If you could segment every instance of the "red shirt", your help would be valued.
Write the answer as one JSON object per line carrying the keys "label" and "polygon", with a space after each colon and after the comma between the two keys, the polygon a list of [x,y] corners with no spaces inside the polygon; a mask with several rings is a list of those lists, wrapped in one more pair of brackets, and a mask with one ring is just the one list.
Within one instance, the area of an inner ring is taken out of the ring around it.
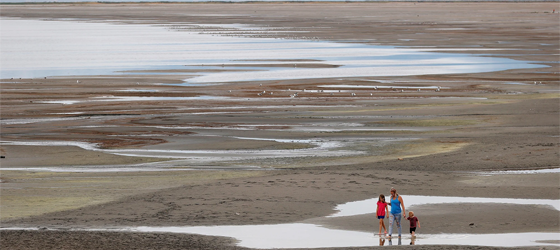
{"label": "red shirt", "polygon": [[383,203],[379,201],[377,203],[378,208],[377,209],[377,216],[385,216],[385,212],[387,204],[388,203]]}
{"label": "red shirt", "polygon": [[407,217],[407,220],[411,221],[410,222],[410,228],[414,228],[417,227],[418,218],[415,216],[413,217]]}

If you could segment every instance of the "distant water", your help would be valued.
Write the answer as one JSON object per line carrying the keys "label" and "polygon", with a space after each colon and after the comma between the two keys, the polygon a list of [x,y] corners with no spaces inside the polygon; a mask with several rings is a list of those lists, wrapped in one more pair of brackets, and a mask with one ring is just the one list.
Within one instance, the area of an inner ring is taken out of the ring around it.
{"label": "distant water", "polygon": [[[191,83],[212,83],[259,80],[379,76],[392,76],[486,72],[512,69],[546,67],[528,62],[502,58],[453,53],[441,53],[431,52],[436,48],[421,48],[415,49],[348,43],[338,43],[326,41],[292,40],[268,38],[258,38],[260,34],[278,32],[264,27],[237,24],[228,25],[216,32],[216,25],[212,25],[213,34],[201,34],[204,25],[175,24],[170,25],[120,24],[90,22],[81,20],[55,21],[46,21],[9,18],[0,18],[0,78],[5,79],[20,77],[26,78],[51,76],[116,74],[125,70],[188,69],[238,69],[245,64],[245,71],[209,73],[193,75],[187,80]],[[302,60],[316,60],[312,62],[340,66],[336,68],[314,68],[298,67]],[[257,37],[240,37],[224,36],[239,31],[246,33],[255,32]],[[285,67],[254,67],[263,63],[285,64]]]}

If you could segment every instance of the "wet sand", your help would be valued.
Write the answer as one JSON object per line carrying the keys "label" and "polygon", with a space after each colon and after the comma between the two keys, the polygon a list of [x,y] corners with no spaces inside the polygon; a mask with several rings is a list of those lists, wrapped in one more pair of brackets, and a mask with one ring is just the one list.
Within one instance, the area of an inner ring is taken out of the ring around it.
{"label": "wet sand", "polygon": [[[376,197],[395,186],[402,195],[424,195],[507,198],[559,199],[560,174],[502,175],[482,176],[474,172],[483,171],[554,168],[560,165],[558,150],[559,105],[558,86],[559,15],[550,12],[559,7],[557,3],[357,3],[268,4],[128,4],[28,5],[2,5],[2,17],[49,18],[79,18],[99,21],[118,20],[127,23],[149,23],[192,22],[202,24],[227,24],[236,23],[288,27],[284,33],[261,35],[302,39],[309,38],[380,45],[433,46],[437,49],[460,48],[462,53],[490,54],[521,60],[531,60],[551,67],[470,74],[263,81],[186,88],[162,83],[180,84],[185,77],[181,71],[164,74],[72,77],[2,80],[1,119],[51,119],[38,122],[2,123],[2,141],[77,141],[97,144],[99,149],[95,151],[76,146],[1,145],[1,168],[46,167],[159,167],[166,171],[124,172],[55,172],[2,170],[1,227],[43,227],[56,230],[29,231],[2,231],[1,246],[13,249],[32,249],[40,245],[45,248],[72,249],[83,241],[89,242],[85,248],[151,248],[157,246],[166,249],[236,249],[228,239],[190,235],[68,231],[68,229],[140,226],[248,225],[314,221],[335,228],[372,232],[377,231],[378,221],[370,215],[325,219],[337,204]],[[421,233],[559,232],[559,211],[535,205],[447,204],[412,207],[422,222]],[[244,150],[252,152],[278,150],[282,157],[245,158],[234,160],[212,160],[195,164],[154,157],[135,157],[110,154],[117,149]],[[300,93],[300,98],[289,98],[286,89],[315,89],[328,84],[408,86],[442,86],[442,91],[375,91],[375,97],[367,97],[372,90],[348,89],[359,94],[354,99],[345,92],[331,96],[325,93]],[[229,100],[91,102],[91,97],[108,96],[191,97],[200,95],[227,96]],[[313,149],[313,145],[300,140],[317,140],[344,143],[331,154],[292,157],[289,150]],[[282,98],[257,97],[263,89],[280,93]],[[359,155],[334,155],[341,150],[367,152]],[[68,105],[41,102],[67,100],[83,101]],[[351,124],[360,124],[369,130],[348,129]],[[119,91],[124,89],[158,90],[157,92]],[[256,140],[247,138],[265,138],[282,140]],[[263,171],[247,171],[249,166]],[[231,170],[208,170],[224,167]]]}

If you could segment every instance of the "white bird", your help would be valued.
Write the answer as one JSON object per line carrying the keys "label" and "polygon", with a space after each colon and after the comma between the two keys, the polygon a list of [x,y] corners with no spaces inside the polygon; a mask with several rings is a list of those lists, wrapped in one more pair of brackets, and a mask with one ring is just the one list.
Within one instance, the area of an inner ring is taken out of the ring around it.
{"label": "white bird", "polygon": [[75,82],[80,83],[80,81],[78,80]]}

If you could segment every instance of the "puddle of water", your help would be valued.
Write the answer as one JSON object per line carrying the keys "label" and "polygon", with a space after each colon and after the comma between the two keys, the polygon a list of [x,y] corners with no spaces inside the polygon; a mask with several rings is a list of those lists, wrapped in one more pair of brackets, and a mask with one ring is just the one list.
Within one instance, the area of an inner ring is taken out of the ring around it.
{"label": "puddle of water", "polygon": [[104,152],[123,156],[146,157],[182,159],[189,162],[196,163],[212,162],[231,161],[253,159],[273,158],[294,157],[325,156],[339,156],[363,154],[364,152],[353,151],[349,150],[336,150],[336,148],[341,147],[341,142],[333,141],[326,141],[318,142],[312,142],[316,147],[305,149],[289,150],[169,150],[147,149],[130,149],[108,150],[103,150]]}
{"label": "puddle of water", "polygon": [[54,104],[71,105],[83,102],[84,101],[72,100],[59,100],[55,101],[43,101],[39,103]]}
{"label": "puddle of water", "polygon": [[[357,247],[378,246],[382,243],[388,245],[407,245],[413,243],[417,245],[468,245],[506,247],[539,246],[560,246],[558,242],[558,233],[518,233],[496,234],[419,234],[414,239],[405,233],[402,239],[394,238],[390,240],[383,237],[374,236],[372,232],[365,232],[331,229],[318,225],[306,223],[292,223],[288,224],[264,225],[203,226],[196,226],[152,227],[144,226],[127,228],[85,229],[89,231],[124,231],[162,233],[182,233],[229,237],[237,239],[240,247],[264,249],[281,248],[320,248],[343,247]],[[405,204],[410,207],[416,205],[435,203],[493,202],[520,204],[534,204],[549,205],[553,203],[555,209],[560,209],[560,200],[512,199],[466,197],[408,196],[404,196]],[[332,216],[346,216],[371,213],[377,198],[364,201],[351,202],[337,206],[340,212]],[[22,228],[3,228],[2,230],[17,230]],[[36,230],[36,228],[30,228],[27,230]]]}
{"label": "puddle of water", "polygon": [[[353,231],[330,229],[311,224],[299,223],[291,224],[265,225],[230,226],[171,227],[140,227],[121,229],[71,229],[71,231],[103,231],[157,233],[180,233],[218,236],[234,238],[238,240],[237,246],[256,249],[297,248],[323,248],[346,247],[367,247],[389,245],[457,245],[508,247],[544,246],[560,246],[558,242],[558,233],[518,233],[496,234],[419,234],[413,238],[407,235],[402,237],[389,239],[384,237],[375,236],[371,233]],[[29,230],[36,231],[40,228],[0,228],[0,230]]]}
{"label": "puddle of water", "polygon": [[[87,119],[85,118],[77,117],[73,117],[71,118],[47,118],[27,119],[4,119],[0,120],[0,124],[5,125],[28,124],[35,123],[51,122],[62,121],[70,121],[74,120]],[[67,113],[70,114],[74,114],[72,113]]]}
{"label": "puddle of water", "polygon": [[11,145],[32,146],[74,146],[79,147],[86,150],[98,151],[99,150],[96,144],[84,142],[64,141],[35,141],[31,142],[13,141],[0,141],[0,145]]}
{"label": "puddle of water", "polygon": [[163,163],[155,163],[132,165],[114,165],[85,166],[73,167],[75,166],[67,167],[20,167],[0,168],[1,171],[20,171],[43,172],[73,173],[97,173],[120,172],[150,172],[173,171],[209,170],[270,170],[255,166],[247,166],[249,165],[230,167],[208,166],[200,166],[190,165],[187,167],[183,167],[183,165],[176,165],[171,161]]}
{"label": "puddle of water", "polygon": [[21,171],[44,172],[58,172],[81,173],[86,173],[84,172],[93,173],[116,172],[141,172],[164,171],[191,170],[187,168],[182,169],[178,169],[174,168],[173,169],[165,168],[156,168],[134,167],[108,167],[104,165],[102,166],[76,167],[38,167],[16,168],[0,168],[0,170],[5,171]]}
{"label": "puddle of water", "polygon": [[[239,246],[251,248],[317,248],[379,246],[380,238],[370,233],[326,228],[319,225],[304,223],[293,223],[291,224],[262,225],[224,226],[176,227],[139,227],[126,229],[131,231],[146,232],[168,232],[197,234],[230,237],[239,240]],[[414,243],[418,245],[467,245],[498,246],[503,247],[549,245],[560,246],[560,244],[542,242],[558,239],[558,233],[509,233],[504,234],[420,234],[414,239]],[[467,197],[446,197],[405,195],[404,201],[408,208],[418,205],[441,203],[496,203],[549,205],[560,211],[560,200],[526,199],[489,198]],[[328,217],[349,216],[372,213],[378,198],[361,201],[351,202],[337,206],[339,212]],[[401,241],[406,245],[410,244],[412,240],[408,235],[401,240],[394,238],[391,243],[386,240],[386,244],[400,245]]]}
{"label": "puddle of water", "polygon": [[482,175],[494,175],[513,174],[534,174],[553,173],[560,173],[560,168],[553,168],[552,169],[548,169],[528,170],[518,170],[502,171],[498,171],[484,172],[478,174]]}
{"label": "puddle of water", "polygon": [[40,146],[76,146],[86,150],[103,152],[116,155],[136,157],[147,157],[171,159],[181,159],[174,162],[177,164],[189,164],[200,165],[228,161],[270,158],[297,157],[322,156],[345,156],[363,154],[364,152],[352,150],[346,150],[338,149],[344,146],[346,142],[323,140],[301,140],[297,141],[293,140],[271,139],[258,139],[261,140],[272,140],[280,142],[292,142],[307,143],[313,146],[312,148],[300,149],[294,150],[290,149],[280,150],[179,150],[157,149],[99,149],[96,144],[81,142],[54,141],[34,142],[0,141],[1,145],[17,145]]}
{"label": "puddle of water", "polygon": [[[406,208],[408,208],[419,205],[432,204],[457,203],[500,203],[507,204],[530,205],[537,205],[550,206],[556,210],[560,210],[560,200],[536,199],[523,199],[501,198],[490,198],[468,197],[455,197],[433,196],[403,195],[403,201]],[[370,214],[374,212],[371,208],[375,208],[378,198],[373,198],[373,199],[351,202],[339,205],[335,208],[338,212],[327,217],[338,217],[359,215],[366,214]]]}
{"label": "puddle of water", "polygon": [[104,96],[102,97],[96,97],[86,100],[63,100],[43,101],[42,103],[54,104],[58,104],[69,105],[78,103],[91,102],[108,101],[106,102],[115,101],[129,102],[138,101],[174,101],[197,100],[225,100],[229,97],[215,96],[206,96],[184,97],[150,97],[128,96]]}
{"label": "puddle of water", "polygon": [[[371,233],[323,228],[317,225],[300,223],[292,224],[264,225],[230,226],[175,227],[140,227],[128,229],[135,232],[166,232],[196,234],[229,237],[239,240],[238,246],[250,248],[264,249],[281,248],[321,248],[344,247],[364,247],[380,245],[380,238]],[[503,247],[536,246],[548,245],[559,246],[559,244],[541,242],[558,239],[558,233],[510,233],[505,234],[419,234],[414,241],[415,245],[467,245]],[[406,236],[401,239],[395,238],[391,240],[385,240],[384,245],[409,245],[412,241],[411,237]]]}

